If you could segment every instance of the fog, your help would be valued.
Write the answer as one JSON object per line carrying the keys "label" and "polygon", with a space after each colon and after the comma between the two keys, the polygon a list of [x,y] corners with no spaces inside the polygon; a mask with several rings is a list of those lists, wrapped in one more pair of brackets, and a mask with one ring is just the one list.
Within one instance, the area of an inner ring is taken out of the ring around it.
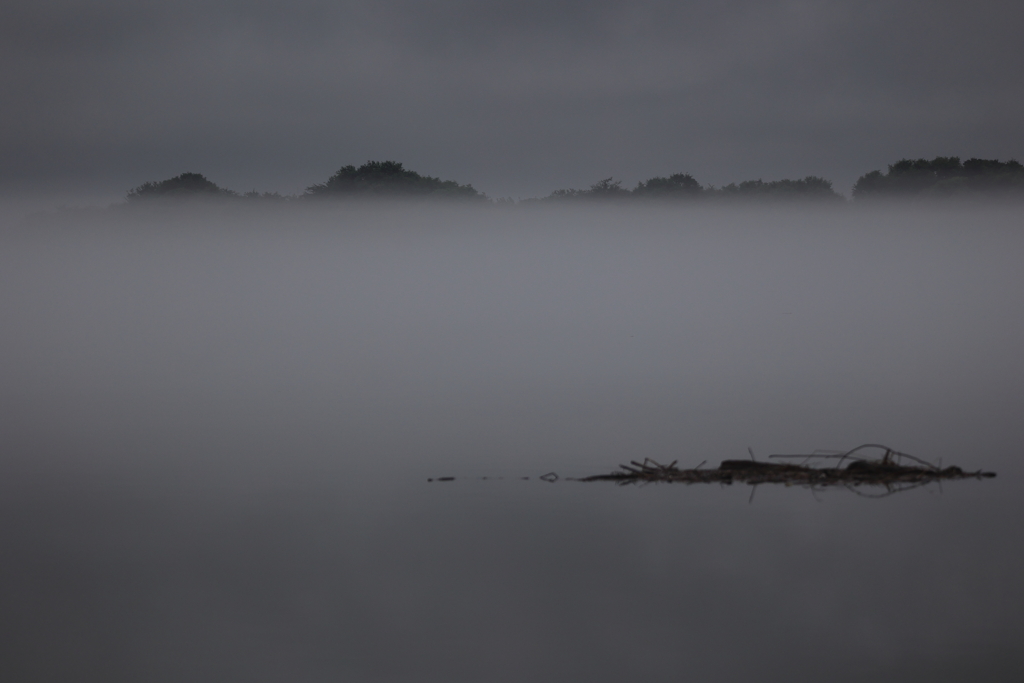
{"label": "fog", "polygon": [[[1024,233],[1019,208],[948,205],[791,207],[483,206],[334,204],[249,206],[186,204],[46,212],[4,222],[0,237],[0,432],[3,436],[0,464],[0,672],[6,680],[501,681],[742,680],[1019,680],[1023,671],[1021,504],[1024,316]],[[880,499],[785,486],[629,486],[566,481],[647,457],[687,466],[756,454],[850,448],[877,441],[932,461],[999,472],[996,480],[947,482]]]}

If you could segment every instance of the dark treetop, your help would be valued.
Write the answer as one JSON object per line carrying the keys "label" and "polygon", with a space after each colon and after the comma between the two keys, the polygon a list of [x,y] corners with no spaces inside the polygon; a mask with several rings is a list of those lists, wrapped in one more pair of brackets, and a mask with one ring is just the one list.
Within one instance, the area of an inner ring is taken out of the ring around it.
{"label": "dark treetop", "polygon": [[414,171],[405,169],[401,163],[393,161],[370,161],[357,168],[352,165],[342,167],[324,183],[313,185],[307,188],[304,196],[314,197],[369,196],[429,196],[463,198],[486,198],[483,194],[478,192],[469,184],[461,185],[451,180],[443,181],[435,177],[423,176]]}
{"label": "dark treetop", "polygon": [[172,178],[157,182],[146,182],[128,192],[127,199],[131,201],[142,199],[179,197],[194,197],[198,196],[213,197],[238,196],[234,191],[221,188],[200,174],[187,172]]}
{"label": "dark treetop", "polygon": [[973,158],[961,163],[959,157],[936,157],[930,161],[923,159],[912,160],[904,159],[888,166],[888,173],[875,170],[859,178],[853,189],[853,195],[856,200],[879,198],[932,197],[984,195],[1024,195],[1024,166],[1014,160],[1006,162]]}

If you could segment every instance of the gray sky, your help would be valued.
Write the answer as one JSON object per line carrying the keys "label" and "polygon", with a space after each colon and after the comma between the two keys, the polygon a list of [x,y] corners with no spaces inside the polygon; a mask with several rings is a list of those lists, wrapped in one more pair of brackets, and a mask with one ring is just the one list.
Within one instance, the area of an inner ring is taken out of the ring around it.
{"label": "gray sky", "polygon": [[535,196],[613,176],[631,185],[650,176],[686,171],[705,183],[822,175],[844,192],[863,173],[904,157],[949,155],[1024,159],[1024,42],[1020,38],[1024,7],[1012,1],[884,0],[725,0],[718,3],[662,0],[368,1],[182,0],[178,2],[45,0],[0,7],[0,182],[8,193],[34,188],[115,198],[142,182],[194,170],[231,189],[294,192],[325,179],[343,164],[393,158],[422,173],[469,183],[493,196]]}

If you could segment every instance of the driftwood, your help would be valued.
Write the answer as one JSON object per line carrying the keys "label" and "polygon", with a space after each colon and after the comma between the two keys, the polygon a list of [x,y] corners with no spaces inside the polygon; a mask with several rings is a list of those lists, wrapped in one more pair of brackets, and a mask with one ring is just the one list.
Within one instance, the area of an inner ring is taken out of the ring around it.
{"label": "driftwood", "polygon": [[[916,457],[879,444],[866,444],[845,452],[816,452],[809,454],[774,454],[768,458],[803,460],[798,464],[757,461],[751,452],[751,460],[724,460],[717,469],[701,469],[703,462],[694,469],[678,469],[676,460],[665,466],[650,458],[621,465],[619,471],[577,479],[584,482],[609,481],[624,484],[659,482],[731,484],[735,482],[750,484],[777,483],[810,487],[853,487],[868,486],[885,487],[884,495],[942,480],[996,477],[995,473],[982,471],[967,472],[956,466],[943,468]],[[872,449],[885,451],[881,458],[871,459],[859,454]],[[824,466],[822,461],[835,460],[833,466]]]}

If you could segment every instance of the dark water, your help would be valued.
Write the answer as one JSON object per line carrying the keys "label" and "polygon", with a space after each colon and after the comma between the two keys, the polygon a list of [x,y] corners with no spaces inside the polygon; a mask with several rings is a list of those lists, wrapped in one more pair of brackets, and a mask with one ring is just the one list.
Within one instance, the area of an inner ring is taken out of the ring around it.
{"label": "dark water", "polygon": [[[297,211],[287,208],[243,213],[224,208],[66,216],[8,225],[0,238],[0,554],[0,679],[14,681],[728,681],[1019,681],[1024,673],[1024,558],[1021,481],[1024,439],[1024,221],[1019,210],[976,208],[719,212],[394,210]],[[629,458],[679,459],[682,467],[756,454],[848,448],[870,440],[939,462],[999,472],[995,480],[948,482],[880,499],[778,486],[708,486],[627,486],[537,481],[548,470],[573,477],[607,471]]]}

